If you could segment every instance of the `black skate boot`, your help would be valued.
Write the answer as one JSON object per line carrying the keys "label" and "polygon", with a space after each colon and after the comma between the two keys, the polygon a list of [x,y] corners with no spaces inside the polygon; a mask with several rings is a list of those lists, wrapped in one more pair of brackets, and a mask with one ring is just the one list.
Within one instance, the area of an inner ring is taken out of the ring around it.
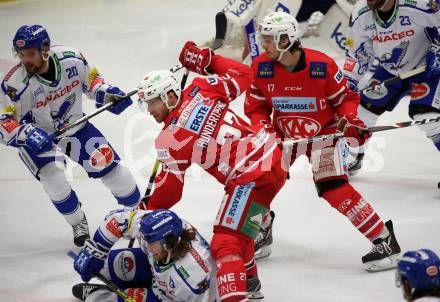
{"label": "black skate boot", "polygon": [[271,244],[273,243],[272,230],[273,221],[276,214],[272,211],[270,211],[268,219],[268,223],[266,223],[266,226],[261,226],[260,231],[257,235],[254,242],[255,258],[255,259],[259,259],[267,257],[271,254]]}
{"label": "black skate boot", "polygon": [[364,153],[358,153],[356,157],[353,161],[349,163],[348,170],[350,176],[354,176],[354,175],[358,174],[362,167],[363,160],[364,156]]}
{"label": "black skate boot", "polygon": [[72,287],[72,293],[74,297],[83,301],[85,301],[87,297],[98,289],[107,288],[105,285],[101,284],[81,283],[77,284]]}
{"label": "black skate boot", "polygon": [[77,225],[72,226],[74,238],[74,244],[79,247],[83,246],[85,241],[90,238],[88,225],[87,220],[85,215],[84,215],[80,223],[76,224]]}
{"label": "black skate boot", "polygon": [[264,295],[260,292],[261,288],[261,283],[257,275],[253,277],[248,277],[247,282],[247,292],[246,297],[250,299],[263,299],[264,297]]}
{"label": "black skate boot", "polygon": [[362,257],[362,261],[366,270],[370,272],[380,271],[390,269],[396,267],[401,250],[399,245],[396,239],[393,229],[392,221],[390,220],[385,223],[385,227],[389,230],[389,236],[382,238],[378,238],[373,241],[373,249],[369,253]]}

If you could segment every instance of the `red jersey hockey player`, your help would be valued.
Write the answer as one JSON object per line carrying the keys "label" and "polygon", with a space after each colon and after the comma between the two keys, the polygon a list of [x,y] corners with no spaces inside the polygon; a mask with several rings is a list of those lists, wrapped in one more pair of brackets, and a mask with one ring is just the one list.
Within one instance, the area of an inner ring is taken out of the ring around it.
{"label": "red jersey hockey player", "polygon": [[214,54],[211,49],[198,49],[193,42],[187,42],[180,55],[180,62],[191,71],[204,75],[214,73],[218,75],[205,78],[196,78],[188,88],[181,92],[180,85],[170,71],[152,71],[139,84],[139,102],[155,119],[159,123],[164,122],[164,127],[155,142],[158,156],[163,168],[155,180],[155,190],[149,200],[147,209],[170,208],[181,199],[185,171],[193,162],[198,164],[221,183],[225,185],[225,194],[214,225],[214,233],[211,243],[212,255],[217,264],[217,282],[221,301],[248,301],[247,296],[259,295],[260,283],[257,277],[254,259],[253,240],[260,228],[262,220],[276,194],[285,182],[287,171],[282,165],[281,158],[282,150],[277,144],[274,135],[267,132],[262,125],[251,126],[244,121],[228,108],[229,103],[250,87],[252,73],[249,67],[240,63]]}
{"label": "red jersey hockey player", "polygon": [[[357,116],[357,109],[359,102],[359,96],[350,90],[345,79],[333,59],[320,52],[302,47],[298,38],[298,24],[294,17],[284,12],[275,12],[262,19],[259,30],[264,53],[257,57],[252,64],[254,78],[245,103],[245,113],[251,120],[252,124],[264,124],[272,126],[282,139],[297,139],[343,131],[349,143],[361,143],[367,139],[369,134],[360,134],[359,128],[366,128],[364,124]],[[361,259],[368,271],[375,271],[395,267],[400,249],[393,232],[392,221],[384,223],[372,207],[348,182],[346,159],[345,161],[346,145],[344,138],[306,145],[295,145],[285,154],[291,165],[299,155],[306,154],[313,167],[313,178],[319,195],[342,214],[367,238],[373,242],[373,249]]]}

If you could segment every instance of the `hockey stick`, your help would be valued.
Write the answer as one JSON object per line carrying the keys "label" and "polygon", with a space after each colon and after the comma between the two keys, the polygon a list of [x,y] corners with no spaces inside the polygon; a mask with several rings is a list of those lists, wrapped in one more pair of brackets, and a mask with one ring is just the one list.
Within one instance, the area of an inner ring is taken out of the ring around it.
{"label": "hockey stick", "polygon": [[84,116],[73,123],[65,126],[57,131],[51,135],[51,139],[61,135],[67,131],[73,128],[90,119],[114,105],[118,102],[126,98],[126,97],[130,97],[137,93],[137,89],[132,91],[131,91],[126,95],[123,97],[118,97],[115,101],[107,103],[98,109],[93,112],[89,114]]}
{"label": "hockey stick", "polygon": [[387,86],[398,82],[421,73],[425,71],[426,70],[426,66],[421,66],[419,67],[404,73],[388,79],[382,82],[372,86],[364,88],[359,91],[360,94],[364,94],[368,93],[373,92],[381,87]]}
{"label": "hockey stick", "polygon": [[[146,191],[143,198],[141,199],[140,203],[144,203],[144,207],[145,209],[148,203],[149,196],[153,187],[155,178],[159,167],[160,162],[157,158],[156,160],[153,169],[153,170],[150,176]],[[131,248],[132,248],[134,244],[135,238],[131,238],[133,239],[130,239],[128,247]]]}
{"label": "hockey stick", "polygon": [[[118,287],[110,280],[109,280],[100,273],[98,272],[94,274],[94,276],[104,283],[108,288],[114,292],[126,302],[136,302],[136,300],[128,296],[123,290]],[[66,254],[74,260],[76,259],[77,255],[76,253],[71,250]]]}
{"label": "hockey stick", "polygon": [[[216,33],[214,41],[211,47],[214,51],[215,50],[219,48],[223,45],[226,33],[227,26],[227,22],[226,15],[222,12],[218,12],[216,15],[215,19]],[[184,89],[189,75],[189,71],[187,70],[183,76],[181,82],[181,90],[183,91]]]}
{"label": "hockey stick", "polygon": [[[376,126],[368,128],[369,129],[364,131],[368,132],[372,132],[371,133],[390,130],[404,128],[413,126],[418,125],[423,125],[433,123],[440,122],[440,116],[436,118],[425,119],[418,121],[414,121],[398,122],[393,125],[383,126]],[[328,140],[331,140],[343,136],[343,132],[337,132],[337,133],[307,138],[296,140],[288,140],[283,142],[283,145],[288,146],[298,144],[306,144]]]}

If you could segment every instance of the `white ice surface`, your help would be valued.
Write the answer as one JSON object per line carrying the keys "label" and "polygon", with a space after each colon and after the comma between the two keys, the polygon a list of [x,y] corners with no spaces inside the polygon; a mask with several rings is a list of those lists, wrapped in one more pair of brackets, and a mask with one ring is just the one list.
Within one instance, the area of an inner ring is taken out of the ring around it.
{"label": "white ice surface", "polygon": [[[6,71],[16,61],[11,52],[11,40],[17,28],[23,24],[41,23],[48,28],[53,44],[63,44],[80,49],[89,61],[98,67],[108,82],[126,90],[133,90],[144,74],[153,69],[166,69],[178,63],[177,56],[183,43],[190,39],[201,42],[214,34],[214,15],[222,6],[225,0],[167,0],[129,1],[103,0],[51,1],[44,0],[0,3],[0,73]],[[305,160],[301,157],[292,169],[291,178],[274,201],[273,208],[277,214],[274,229],[273,255],[258,265],[266,301],[402,301],[401,293],[394,285],[394,270],[375,274],[364,272],[359,258],[370,250],[370,244],[347,220],[316,195],[310,172]],[[30,174],[18,158],[14,149],[0,146],[0,301],[58,302],[75,301],[71,294],[71,286],[81,281],[66,254],[73,246],[71,229],[51,204],[39,183]],[[431,142],[415,127],[377,134],[364,171],[351,181],[354,185],[374,207],[383,219],[393,218],[397,236],[403,250],[428,247],[440,252],[440,193],[438,189],[440,156]],[[160,128],[151,117],[142,115],[135,106],[118,116],[105,112],[93,120],[111,142],[134,174],[139,185],[143,191],[154,161],[152,139]],[[183,199],[174,209],[185,218],[192,222],[207,238],[211,238],[212,224],[222,197],[222,186],[195,167],[187,176]],[[69,163],[68,176],[82,203],[93,231],[107,212],[116,207],[116,202],[100,181],[89,179],[81,169]],[[383,115],[378,123],[383,124],[407,120],[407,102],[402,102],[394,112]],[[314,47],[331,55],[336,55],[318,38],[303,40],[303,45]],[[94,110],[93,102],[84,99],[86,113]],[[242,98],[233,105],[242,114]]]}

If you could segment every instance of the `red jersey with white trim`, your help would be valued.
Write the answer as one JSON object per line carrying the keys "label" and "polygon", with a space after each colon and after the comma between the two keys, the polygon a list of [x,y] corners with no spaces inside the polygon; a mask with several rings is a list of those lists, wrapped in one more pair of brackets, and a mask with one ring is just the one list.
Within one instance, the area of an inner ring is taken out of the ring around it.
{"label": "red jersey with white trim", "polygon": [[302,70],[289,71],[278,62],[271,61],[265,53],[257,57],[252,64],[254,75],[253,82],[247,96],[245,104],[245,113],[251,120],[252,124],[267,123],[272,122],[284,138],[299,139],[334,132],[337,119],[352,112],[356,115],[360,97],[355,93],[350,91],[345,78],[333,59],[322,53],[311,49],[303,48],[301,57],[297,66],[304,65]]}
{"label": "red jersey with white trim", "polygon": [[259,177],[263,172],[271,170],[272,164],[277,163],[281,157],[281,150],[277,145],[274,135],[267,133],[262,125],[251,126],[227,107],[229,103],[250,87],[252,76],[251,69],[246,65],[217,55],[212,58],[210,69],[217,75],[205,78],[196,78],[188,88],[183,91],[179,106],[172,110],[164,121],[165,125],[155,142],[159,160],[162,162],[163,169],[155,180],[155,190],[148,203],[149,209],[160,207],[169,208],[181,198],[185,170],[193,163],[198,164],[221,183],[226,184],[231,181],[237,184],[245,184]]}

